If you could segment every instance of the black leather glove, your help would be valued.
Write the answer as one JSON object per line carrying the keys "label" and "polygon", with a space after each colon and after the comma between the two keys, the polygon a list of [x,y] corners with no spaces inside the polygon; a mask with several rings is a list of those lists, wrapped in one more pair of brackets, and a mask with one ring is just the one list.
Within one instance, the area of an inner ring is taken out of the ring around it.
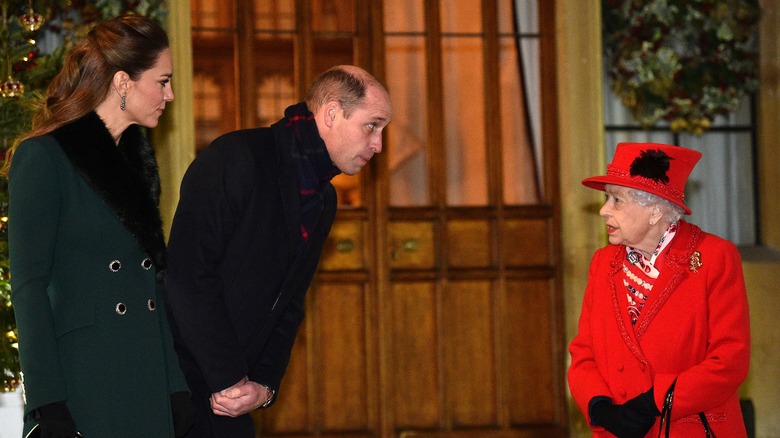
{"label": "black leather glove", "polygon": [[195,410],[187,392],[175,392],[170,395],[174,428],[175,437],[183,437],[195,423]]}
{"label": "black leather glove", "polygon": [[41,438],[74,438],[82,435],[77,432],[76,425],[65,403],[66,402],[55,402],[41,407],[37,409],[38,415],[38,421]]}
{"label": "black leather glove", "polygon": [[642,415],[653,417],[659,416],[660,414],[655,404],[654,397],[654,390],[652,387],[647,391],[628,401],[623,405],[630,409],[631,409]]}
{"label": "black leather glove", "polygon": [[619,438],[641,438],[645,436],[655,422],[655,416],[651,416],[640,413],[623,405],[614,405],[610,399],[603,399],[592,403],[589,409],[589,413],[591,420],[591,425],[602,427]]}

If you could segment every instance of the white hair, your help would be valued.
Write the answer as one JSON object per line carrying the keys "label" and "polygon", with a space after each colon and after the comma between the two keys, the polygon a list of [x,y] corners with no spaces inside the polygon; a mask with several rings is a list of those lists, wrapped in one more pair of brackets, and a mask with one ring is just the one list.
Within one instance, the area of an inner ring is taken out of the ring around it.
{"label": "white hair", "polygon": [[676,222],[685,214],[685,210],[678,205],[660,196],[638,189],[630,189],[629,193],[640,206],[658,206],[662,213],[664,218],[668,220],[671,223]]}

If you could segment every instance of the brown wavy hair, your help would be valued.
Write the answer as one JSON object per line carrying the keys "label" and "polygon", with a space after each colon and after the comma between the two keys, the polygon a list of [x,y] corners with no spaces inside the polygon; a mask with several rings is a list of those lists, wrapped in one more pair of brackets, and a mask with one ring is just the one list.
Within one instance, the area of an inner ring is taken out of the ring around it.
{"label": "brown wavy hair", "polygon": [[79,119],[97,107],[108,96],[114,74],[120,71],[126,72],[132,80],[137,80],[142,73],[154,66],[161,52],[170,46],[168,37],[163,28],[152,19],[139,15],[123,15],[98,24],[88,33],[87,37],[66,54],[62,68],[57,74],[47,88],[45,101],[41,103],[32,119],[32,129],[15,140],[7,152],[2,171],[7,176],[13,154],[23,140],[49,133],[64,125]]}

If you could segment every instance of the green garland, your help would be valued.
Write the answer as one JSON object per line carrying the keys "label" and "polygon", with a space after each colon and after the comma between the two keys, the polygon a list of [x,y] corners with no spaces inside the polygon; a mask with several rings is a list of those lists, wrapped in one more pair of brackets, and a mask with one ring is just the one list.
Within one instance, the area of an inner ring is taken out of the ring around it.
{"label": "green garland", "polygon": [[[0,27],[0,89],[3,93],[0,99],[0,155],[4,156],[6,151],[16,137],[30,129],[32,116],[49,83],[60,69],[66,51],[82,38],[96,23],[129,12],[145,15],[164,23],[167,10],[164,0],[36,0],[32,3],[28,0],[0,0],[0,5],[4,12]],[[0,178],[0,392],[15,390],[21,378],[18,354],[16,325],[10,297],[10,277],[7,234],[8,191],[6,178]],[[60,36],[63,44],[47,54],[42,54],[34,41],[47,33]],[[31,31],[28,25],[41,23],[42,27]]]}
{"label": "green garland", "polygon": [[646,128],[664,120],[674,132],[686,131],[698,135],[709,129],[716,115],[725,115],[737,109],[742,99],[758,89],[758,68],[757,42],[760,11],[757,0],[602,0],[603,40],[607,73],[613,90],[631,113],[634,119]]}

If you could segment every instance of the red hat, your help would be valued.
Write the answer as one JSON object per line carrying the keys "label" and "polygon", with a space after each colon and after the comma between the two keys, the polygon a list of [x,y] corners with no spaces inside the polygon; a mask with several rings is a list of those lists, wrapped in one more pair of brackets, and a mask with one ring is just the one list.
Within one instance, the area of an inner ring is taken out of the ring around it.
{"label": "red hat", "polygon": [[648,192],[668,200],[683,208],[686,214],[692,214],[684,201],[684,190],[687,179],[692,170],[701,157],[700,152],[678,146],[652,143],[618,143],[612,162],[607,165],[607,175],[585,178],[582,182],[584,186],[604,191],[605,184],[610,184],[634,188]]}

